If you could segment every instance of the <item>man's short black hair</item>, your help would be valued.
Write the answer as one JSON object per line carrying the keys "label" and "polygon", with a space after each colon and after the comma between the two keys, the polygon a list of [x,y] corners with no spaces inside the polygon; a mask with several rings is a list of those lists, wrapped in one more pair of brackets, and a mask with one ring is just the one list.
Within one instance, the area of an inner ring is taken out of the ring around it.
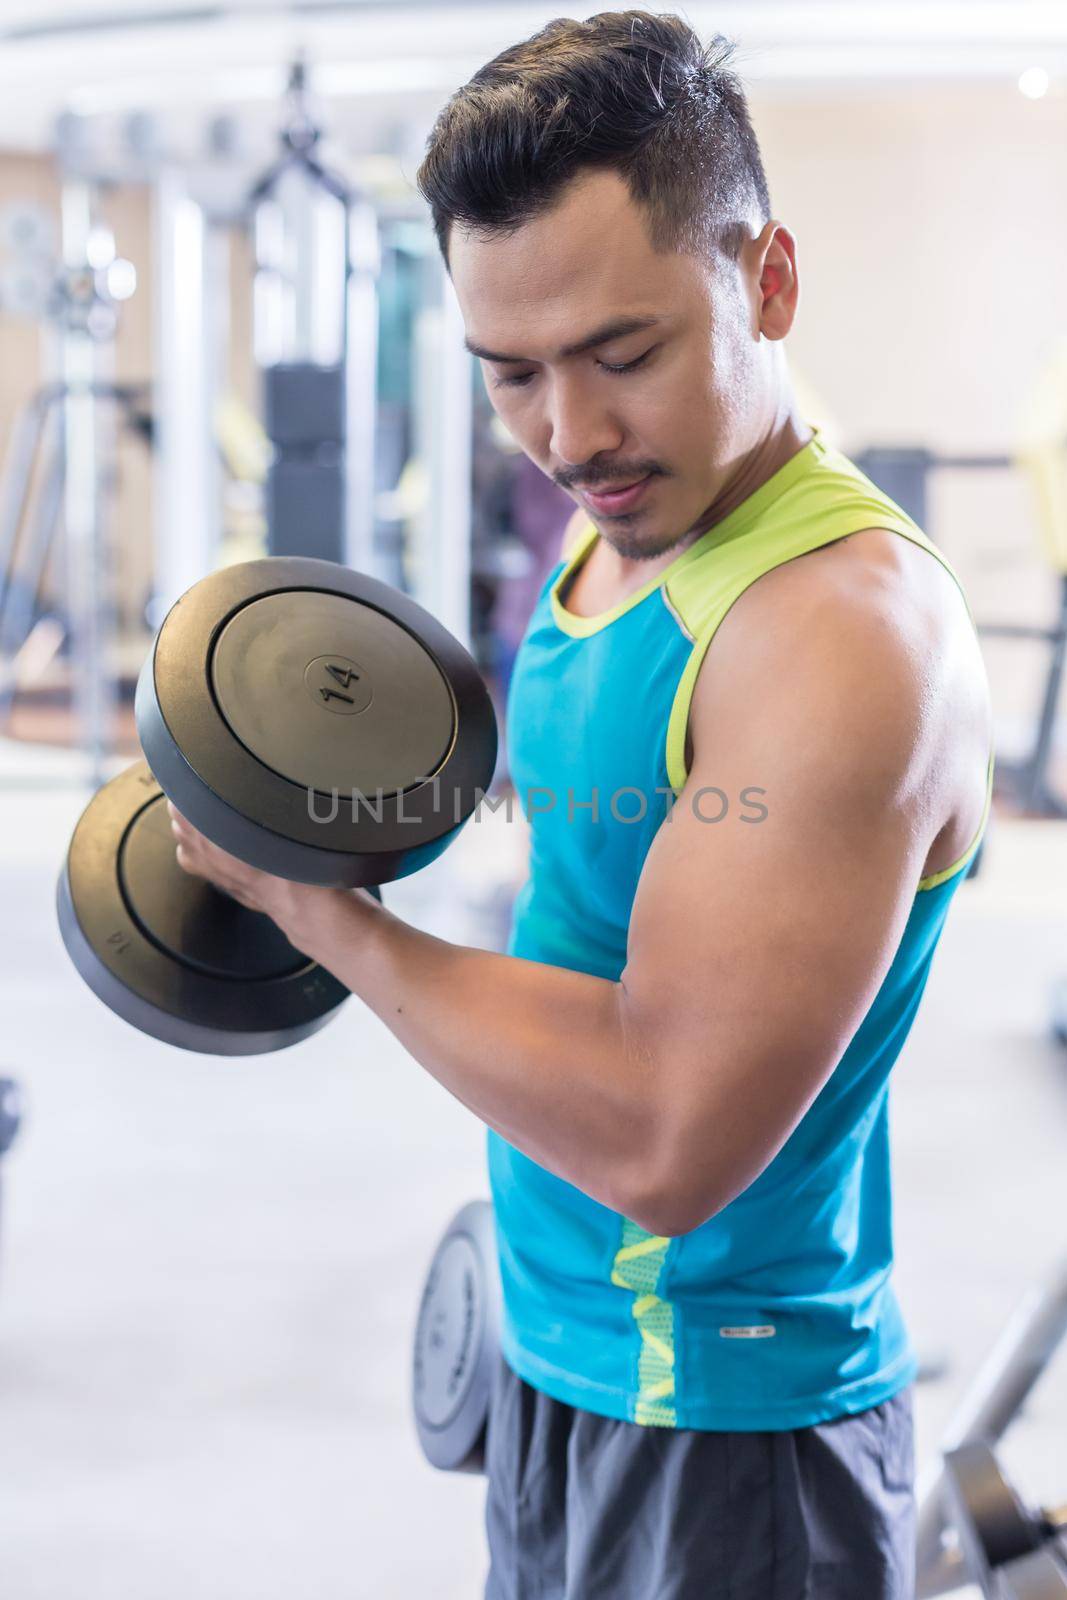
{"label": "man's short black hair", "polygon": [[739,81],[728,68],[733,48],[720,36],[706,46],[680,17],[630,10],[600,13],[584,21],[558,19],[486,64],[450,99],[436,120],[416,182],[431,208],[436,235],[446,261],[452,224],[487,233],[514,229],[555,204],[568,182],[581,172],[596,169],[618,171],[647,216],[650,237],[656,250],[710,251],[716,247],[735,257],[754,222],[758,228],[771,217],[769,194],[759,148]]}

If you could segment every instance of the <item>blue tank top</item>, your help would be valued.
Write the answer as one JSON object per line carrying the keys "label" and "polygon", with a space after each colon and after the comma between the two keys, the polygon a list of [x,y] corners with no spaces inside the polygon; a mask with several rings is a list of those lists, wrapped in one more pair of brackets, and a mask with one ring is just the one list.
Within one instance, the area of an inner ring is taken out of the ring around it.
{"label": "blue tank top", "polygon": [[[553,1174],[489,1131],[489,1165],[504,1295],[503,1350],[510,1367],[532,1385],[573,1406],[641,1424],[714,1430],[789,1429],[878,1405],[914,1378],[915,1362],[891,1284],[892,1242],[887,1080],[915,1016],[946,913],[985,827],[979,833],[959,862],[920,883],[895,958],[866,1016],[831,1076],[787,1142],[759,1178],[709,1221],[682,1237],[655,1237]],[[530,823],[530,873],[514,908],[511,954],[617,981],[625,964],[628,923],[641,868],[668,804],[685,783],[685,732],[692,687],[716,628],[739,593],[775,565],[864,528],[889,528],[946,560],[903,511],[817,436],[738,508],[614,611],[591,619],[566,613],[559,594],[598,536],[593,528],[545,584],[520,648],[510,688],[507,722],[510,771]]]}

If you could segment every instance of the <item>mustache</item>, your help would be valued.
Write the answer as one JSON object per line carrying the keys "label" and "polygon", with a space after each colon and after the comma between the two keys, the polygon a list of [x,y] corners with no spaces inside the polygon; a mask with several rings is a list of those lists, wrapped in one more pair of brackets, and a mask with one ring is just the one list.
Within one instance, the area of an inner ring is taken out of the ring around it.
{"label": "mustache", "polygon": [[564,490],[594,486],[599,489],[614,483],[625,485],[633,484],[646,477],[667,474],[664,468],[657,463],[656,462],[613,463],[597,468],[590,464],[561,471],[553,474],[553,480]]}

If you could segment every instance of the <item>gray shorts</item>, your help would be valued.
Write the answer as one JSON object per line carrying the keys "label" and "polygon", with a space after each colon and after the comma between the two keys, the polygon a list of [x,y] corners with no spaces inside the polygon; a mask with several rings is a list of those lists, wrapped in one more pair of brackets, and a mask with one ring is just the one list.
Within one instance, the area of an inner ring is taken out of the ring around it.
{"label": "gray shorts", "polygon": [[914,1600],[913,1412],[909,1389],[865,1412],[811,1427],[781,1432],[713,1432],[645,1427],[584,1412],[550,1398],[521,1381],[502,1360],[491,1406],[488,1435],[486,1522],[491,1563],[484,1600]]}

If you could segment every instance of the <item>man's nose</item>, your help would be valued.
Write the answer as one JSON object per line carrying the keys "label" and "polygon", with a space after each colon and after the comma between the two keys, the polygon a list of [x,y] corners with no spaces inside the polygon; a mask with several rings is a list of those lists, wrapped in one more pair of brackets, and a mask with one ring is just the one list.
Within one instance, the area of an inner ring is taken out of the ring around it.
{"label": "man's nose", "polygon": [[605,408],[594,400],[583,386],[569,383],[557,383],[552,387],[549,404],[550,451],[555,460],[567,466],[579,466],[602,454],[616,453],[622,445],[624,433],[617,419]]}

